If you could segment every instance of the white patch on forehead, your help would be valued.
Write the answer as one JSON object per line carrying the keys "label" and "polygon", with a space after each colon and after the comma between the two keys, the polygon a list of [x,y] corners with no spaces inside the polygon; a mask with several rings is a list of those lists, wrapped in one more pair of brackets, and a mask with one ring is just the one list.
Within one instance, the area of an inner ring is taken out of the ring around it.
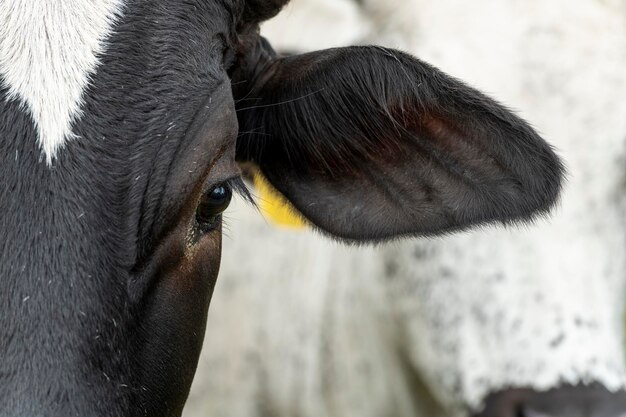
{"label": "white patch on forehead", "polygon": [[103,50],[104,42],[111,32],[113,24],[124,0],[64,0],[44,1],[22,0],[0,0],[0,77],[9,90],[9,99],[18,100],[28,109],[36,126],[39,143],[49,165],[57,152],[72,135],[71,125],[80,115],[83,94],[98,63],[98,56]]}

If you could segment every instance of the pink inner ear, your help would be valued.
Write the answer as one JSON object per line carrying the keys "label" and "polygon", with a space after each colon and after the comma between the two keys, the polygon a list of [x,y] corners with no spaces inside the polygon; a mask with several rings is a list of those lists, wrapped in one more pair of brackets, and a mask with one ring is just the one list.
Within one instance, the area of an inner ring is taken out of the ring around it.
{"label": "pink inner ear", "polygon": [[495,176],[498,171],[509,172],[509,168],[503,163],[496,160],[488,145],[472,131],[463,131],[463,129],[455,125],[453,120],[447,121],[434,115],[425,115],[421,120],[420,124],[427,133],[421,139],[429,140],[449,158],[453,160],[463,160],[463,164],[467,167],[463,170],[467,173],[467,168],[471,168],[474,172],[483,172],[487,175]]}
{"label": "pink inner ear", "polygon": [[245,0],[245,7],[243,15],[243,19],[245,23],[259,23],[269,19],[277,15],[280,11],[290,0]]}

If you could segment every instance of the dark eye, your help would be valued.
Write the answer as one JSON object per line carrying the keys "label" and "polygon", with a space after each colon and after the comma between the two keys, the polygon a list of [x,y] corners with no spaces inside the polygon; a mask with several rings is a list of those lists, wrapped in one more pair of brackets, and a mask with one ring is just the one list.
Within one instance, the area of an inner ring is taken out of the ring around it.
{"label": "dark eye", "polygon": [[228,206],[232,197],[232,190],[230,186],[225,184],[220,184],[203,195],[197,208],[196,213],[197,222],[205,229],[211,230],[216,228],[219,224],[222,214]]}

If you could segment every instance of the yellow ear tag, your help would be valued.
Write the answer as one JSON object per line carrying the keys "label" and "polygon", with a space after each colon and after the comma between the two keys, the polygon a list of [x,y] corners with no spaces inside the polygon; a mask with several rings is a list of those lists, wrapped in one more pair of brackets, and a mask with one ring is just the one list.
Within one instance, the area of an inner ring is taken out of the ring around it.
{"label": "yellow ear tag", "polygon": [[257,168],[253,175],[254,184],[259,194],[259,205],[264,216],[277,226],[293,229],[302,229],[306,227],[307,223],[303,217],[281,193],[274,188]]}

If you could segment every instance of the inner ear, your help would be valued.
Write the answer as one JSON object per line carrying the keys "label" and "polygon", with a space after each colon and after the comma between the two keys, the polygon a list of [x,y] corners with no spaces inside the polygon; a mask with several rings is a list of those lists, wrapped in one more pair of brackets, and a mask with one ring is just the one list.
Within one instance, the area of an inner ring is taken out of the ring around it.
{"label": "inner ear", "polygon": [[269,19],[277,15],[280,11],[290,0],[246,0],[243,15],[243,20],[245,23],[252,24],[259,23]]}

